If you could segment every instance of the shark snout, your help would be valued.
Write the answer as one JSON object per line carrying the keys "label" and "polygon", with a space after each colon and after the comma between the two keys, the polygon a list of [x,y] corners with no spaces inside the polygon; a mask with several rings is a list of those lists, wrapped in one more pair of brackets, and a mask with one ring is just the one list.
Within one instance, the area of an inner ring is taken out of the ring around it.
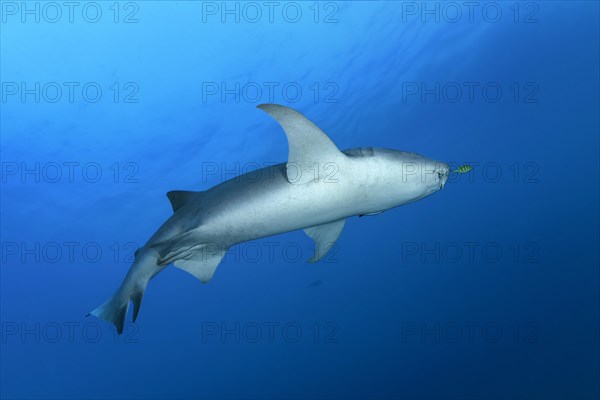
{"label": "shark snout", "polygon": [[440,185],[440,189],[443,189],[446,182],[447,182],[450,171],[450,168],[448,164],[444,163],[438,163],[437,167],[436,168],[436,172],[438,176],[438,181]]}

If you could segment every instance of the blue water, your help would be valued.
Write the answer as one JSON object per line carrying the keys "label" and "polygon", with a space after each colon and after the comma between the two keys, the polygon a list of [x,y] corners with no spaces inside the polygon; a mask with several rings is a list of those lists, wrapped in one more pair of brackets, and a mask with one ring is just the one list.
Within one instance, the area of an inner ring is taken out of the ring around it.
{"label": "blue water", "polygon": [[[272,3],[172,2],[154,1],[77,3],[72,10],[62,3],[2,1],[1,46],[1,298],[0,398],[489,398],[590,399],[599,397],[599,7],[597,2],[476,3],[394,2],[381,1]],[[340,148],[371,146],[413,151],[457,166],[468,163],[475,168],[466,175],[454,174],[444,190],[418,202],[372,217],[350,218],[334,250],[319,264],[304,263],[311,255],[311,241],[301,230],[232,248],[210,283],[203,285],[183,271],[169,266],[149,284],[137,324],[128,324],[120,337],[109,323],[84,315],[107,299],[124,277],[136,247],[142,245],[172,213],[165,192],[175,189],[204,190],[234,175],[287,159],[287,142],[279,126],[254,106],[269,101],[297,108],[322,128]]]}

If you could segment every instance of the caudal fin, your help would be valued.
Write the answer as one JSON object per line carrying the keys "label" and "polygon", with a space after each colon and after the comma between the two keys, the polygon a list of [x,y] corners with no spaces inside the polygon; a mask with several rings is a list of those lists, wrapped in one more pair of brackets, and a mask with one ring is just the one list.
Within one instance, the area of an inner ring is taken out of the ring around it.
{"label": "caudal fin", "polygon": [[123,332],[126,316],[131,300],[134,304],[133,317],[133,323],[136,320],[139,312],[145,288],[138,288],[127,292],[121,287],[110,299],[100,306],[89,313],[88,315],[92,315],[114,324],[119,335]]}

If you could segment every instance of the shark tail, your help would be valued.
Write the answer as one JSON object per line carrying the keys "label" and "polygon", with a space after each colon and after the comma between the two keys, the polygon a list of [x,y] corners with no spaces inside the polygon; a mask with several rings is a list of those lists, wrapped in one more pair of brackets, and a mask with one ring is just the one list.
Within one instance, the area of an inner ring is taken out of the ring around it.
{"label": "shark tail", "polygon": [[118,334],[122,334],[125,323],[126,316],[131,302],[133,302],[133,322],[137,320],[145,290],[150,279],[163,268],[158,266],[156,256],[152,252],[136,255],[136,260],[123,282],[111,298],[101,305],[86,315],[93,315],[115,325]]}
{"label": "shark tail", "polygon": [[138,285],[133,289],[127,290],[123,287],[119,288],[113,296],[104,303],[89,313],[88,315],[93,315],[115,325],[118,334],[122,334],[127,313],[131,302],[133,301],[133,322],[136,321],[141,305],[142,300],[145,289],[145,285],[142,287]]}

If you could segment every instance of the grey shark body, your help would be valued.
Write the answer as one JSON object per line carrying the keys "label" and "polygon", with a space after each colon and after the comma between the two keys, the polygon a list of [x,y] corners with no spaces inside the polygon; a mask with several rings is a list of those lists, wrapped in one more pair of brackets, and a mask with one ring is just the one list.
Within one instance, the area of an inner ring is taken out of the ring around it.
{"label": "grey shark body", "polygon": [[258,107],[271,115],[283,128],[289,143],[288,162],[250,172],[224,182],[202,192],[173,191],[168,193],[174,213],[136,254],[135,261],[121,285],[111,299],[90,313],[115,324],[118,332],[122,331],[129,303],[134,302],[133,321],[137,318],[143,294],[149,280],[171,263],[195,276],[204,284],[210,280],[228,248],[236,244],[291,231],[302,229],[315,241],[315,253],[309,262],[316,262],[328,252],[340,235],[347,217],[377,214],[386,210],[421,199],[441,189],[448,178],[449,168],[447,164],[412,153],[386,149],[362,148],[340,151],[324,132],[298,112],[280,105],[266,104]]}

